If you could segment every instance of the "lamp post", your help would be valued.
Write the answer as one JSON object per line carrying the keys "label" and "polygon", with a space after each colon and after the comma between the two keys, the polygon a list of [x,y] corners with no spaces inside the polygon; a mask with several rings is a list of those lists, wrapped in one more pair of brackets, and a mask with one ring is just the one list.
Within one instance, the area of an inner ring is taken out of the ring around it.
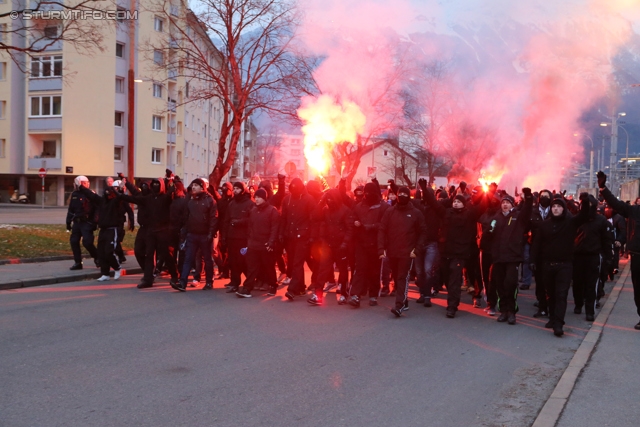
{"label": "lamp post", "polygon": [[619,112],[611,119],[611,123],[603,122],[600,126],[611,126],[611,142],[610,159],[609,172],[612,180],[611,187],[613,191],[617,194],[618,193],[617,188],[617,153],[618,131],[618,125],[617,121],[619,117],[627,116],[625,112]]}
{"label": "lamp post", "polygon": [[625,168],[625,182],[629,181],[628,180],[628,169],[629,159],[628,155],[629,145],[629,135],[627,131],[623,126],[619,125],[618,126],[618,127],[625,131],[626,137],[626,147]]}
{"label": "lamp post", "polygon": [[[128,93],[127,91],[128,103],[127,144],[127,176],[130,181],[135,182],[135,169],[134,165],[135,147],[135,86],[134,81],[135,77],[135,64],[136,20],[130,19],[128,28],[129,34],[129,47],[128,82]],[[130,8],[132,13],[135,13],[136,0],[130,0]]]}
{"label": "lamp post", "polygon": [[593,188],[594,186],[593,178],[594,174],[594,142],[592,138],[588,135],[584,134],[574,133],[574,136],[578,137],[579,136],[586,136],[591,142],[590,158],[589,177],[588,181],[589,189]]}

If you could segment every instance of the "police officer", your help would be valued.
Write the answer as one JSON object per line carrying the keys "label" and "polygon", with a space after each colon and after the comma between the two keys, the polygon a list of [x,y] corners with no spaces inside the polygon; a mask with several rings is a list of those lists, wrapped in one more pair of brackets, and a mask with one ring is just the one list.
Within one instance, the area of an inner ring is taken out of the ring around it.
{"label": "police officer", "polygon": [[66,222],[67,231],[71,231],[70,240],[70,244],[74,258],[74,264],[69,270],[81,270],[83,267],[80,244],[80,240],[82,237],[82,244],[94,260],[97,267],[99,267],[98,256],[97,250],[94,244],[95,217],[95,205],[84,195],[79,191],[80,187],[89,188],[90,182],[86,176],[79,176],[74,179],[75,191],[72,193],[67,215]]}

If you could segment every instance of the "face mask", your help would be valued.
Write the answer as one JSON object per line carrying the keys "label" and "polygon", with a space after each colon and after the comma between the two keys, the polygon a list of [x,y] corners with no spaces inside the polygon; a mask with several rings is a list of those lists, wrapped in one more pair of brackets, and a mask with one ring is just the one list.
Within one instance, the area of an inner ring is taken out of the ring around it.
{"label": "face mask", "polygon": [[151,184],[151,191],[156,194],[160,192],[160,184],[156,182],[155,182]]}
{"label": "face mask", "polygon": [[378,200],[378,198],[376,194],[374,193],[365,193],[364,197],[367,203],[372,205],[376,203]]}
{"label": "face mask", "polygon": [[546,197],[541,197],[539,201],[540,206],[541,206],[546,209],[547,208],[550,206],[551,200],[550,198]]}
{"label": "face mask", "polygon": [[410,199],[408,196],[398,196],[397,200],[399,205],[404,206],[408,204]]}
{"label": "face mask", "polygon": [[328,199],[327,200],[327,206],[328,206],[330,210],[334,211],[338,209],[338,203],[334,200],[330,198]]}

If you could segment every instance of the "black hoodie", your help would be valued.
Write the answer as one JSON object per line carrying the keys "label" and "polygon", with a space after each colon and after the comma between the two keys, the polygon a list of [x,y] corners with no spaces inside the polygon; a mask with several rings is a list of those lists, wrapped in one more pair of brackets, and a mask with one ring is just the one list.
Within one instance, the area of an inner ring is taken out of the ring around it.
{"label": "black hoodie", "polygon": [[149,212],[148,218],[148,223],[144,224],[149,226],[152,231],[161,231],[169,228],[170,224],[170,208],[173,197],[174,187],[170,186],[167,192],[165,189],[165,182],[164,178],[151,180],[150,188],[156,182],[160,184],[160,189],[158,193],[151,192],[147,195],[138,195],[134,196],[122,195],[120,197],[127,202],[136,204],[142,207],[145,211]]}
{"label": "black hoodie", "polygon": [[296,190],[287,195],[283,200],[282,207],[280,237],[285,238],[295,238],[308,239],[311,234],[311,217],[317,205],[316,200],[308,194],[301,179],[295,178],[290,182],[290,191],[293,186]]}
{"label": "black hoodie", "polygon": [[[338,189],[332,189],[327,192],[313,214],[313,228],[312,237],[327,242],[330,247],[337,248],[341,246],[345,247],[351,242],[353,221],[351,210],[343,204],[342,195]],[[325,205],[325,200],[331,199],[334,206]]]}
{"label": "black hoodie", "polygon": [[607,261],[611,256],[613,244],[613,237],[609,230],[608,223],[604,216],[597,214],[597,201],[594,196],[589,196],[590,202],[588,220],[579,227],[577,233],[575,240],[575,254],[586,255],[593,255],[602,254]]}
{"label": "black hoodie", "polygon": [[246,240],[248,237],[248,219],[250,210],[255,206],[250,194],[245,189],[242,193],[235,195],[229,204],[225,216],[223,226],[221,230],[223,241],[228,241],[231,239],[237,239]]}

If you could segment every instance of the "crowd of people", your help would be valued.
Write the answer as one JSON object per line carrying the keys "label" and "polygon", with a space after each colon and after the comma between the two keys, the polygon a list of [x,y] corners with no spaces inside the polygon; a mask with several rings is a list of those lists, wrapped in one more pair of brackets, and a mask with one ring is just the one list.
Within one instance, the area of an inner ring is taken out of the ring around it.
{"label": "crowd of people", "polygon": [[[435,190],[422,178],[414,190],[390,180],[384,190],[375,178],[349,193],[344,179],[333,189],[322,179],[306,182],[294,177],[287,187],[285,175],[278,175],[277,193],[269,180],[248,188],[243,182],[225,183],[215,190],[204,178],[195,179],[187,186],[168,170],[165,177],[134,184],[119,174],[118,180],[108,179],[103,195],[91,191],[87,177],[77,176],[66,221],[75,262],[71,269],[83,269],[80,240],[102,272],[99,281],[109,281],[111,268],[117,281],[125,257],[120,245],[126,229],[134,231],[134,216],[130,204],[137,205],[138,228],[133,253],[144,274],[137,288],[149,288],[163,271],[168,272],[171,287],[182,293],[204,280],[203,290],[212,290],[214,280],[229,279],[225,292],[247,299],[260,290],[273,297],[281,285],[286,285],[285,297],[289,302],[305,296],[309,305],[323,305],[326,293],[335,288],[339,304],[358,308],[364,302],[376,307],[381,296],[394,296],[393,315],[400,318],[408,308],[408,284],[413,280],[419,291],[418,304],[431,308],[431,299],[447,287],[446,317],[455,319],[463,290],[472,294],[474,308],[482,309],[499,322],[516,325],[519,291],[529,289],[534,275],[537,312],[532,316],[549,319],[545,326],[562,337],[569,291],[573,287],[574,311],[592,322],[606,283],[617,273],[620,254],[630,253],[636,305],[640,316],[640,239],[634,231],[640,214],[640,197],[634,206],[616,199],[606,187],[606,175],[599,171],[600,198],[582,192],[577,200],[547,189],[535,192],[525,187],[514,197],[493,183],[487,189],[461,184]],[[308,287],[305,277],[305,263],[312,274]],[[97,249],[93,244],[95,228],[99,228]],[[219,273],[214,279],[214,262]]]}

